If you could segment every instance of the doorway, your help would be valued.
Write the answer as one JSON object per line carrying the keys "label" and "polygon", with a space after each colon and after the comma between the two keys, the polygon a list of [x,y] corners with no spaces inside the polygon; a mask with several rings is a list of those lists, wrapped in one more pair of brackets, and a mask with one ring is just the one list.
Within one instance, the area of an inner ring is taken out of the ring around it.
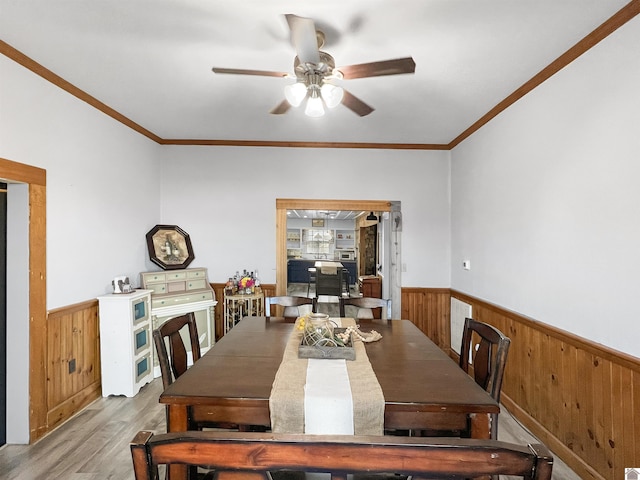
{"label": "doorway", "polygon": [[7,390],[12,393],[7,399],[6,442],[11,443],[31,443],[46,433],[47,418],[46,397],[46,333],[47,329],[46,314],[46,170],[0,158],[0,178],[7,183],[7,252],[7,272],[11,281],[7,283],[7,336],[6,349],[9,358],[19,358],[7,372]]}
{"label": "doorway", "polygon": [[[377,238],[386,239],[392,228],[390,220],[392,216],[400,213],[400,202],[396,201],[374,200],[329,200],[293,199],[276,199],[276,295],[286,295],[287,281],[287,210],[317,210],[381,212]],[[379,243],[380,249],[385,251],[380,252],[378,266],[380,275],[384,276],[383,296],[392,299],[392,314],[394,318],[400,318],[401,304],[400,258],[401,244],[399,236],[394,242],[384,241]]]}

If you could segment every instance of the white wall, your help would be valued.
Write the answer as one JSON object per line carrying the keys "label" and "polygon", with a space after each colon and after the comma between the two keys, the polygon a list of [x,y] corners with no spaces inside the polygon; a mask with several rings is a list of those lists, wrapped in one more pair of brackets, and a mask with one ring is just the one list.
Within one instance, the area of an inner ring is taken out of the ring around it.
{"label": "white wall", "polygon": [[178,225],[190,234],[195,254],[194,266],[208,267],[210,281],[223,282],[238,269],[259,270],[263,283],[275,283],[276,240],[275,227],[276,198],[392,200],[401,202],[403,217],[403,263],[407,263],[407,271],[402,274],[403,285],[417,287],[447,287],[449,283],[450,234],[449,189],[449,151],[384,151],[380,150],[213,147],[177,147],[164,147],[162,154],[162,223]]}
{"label": "white wall", "polygon": [[158,222],[160,209],[159,171],[156,158],[161,147],[44,80],[5,57],[0,57],[0,157],[46,169],[47,175],[47,309],[55,308],[87,300],[111,291],[111,279],[117,275],[129,275],[136,281],[140,271],[150,268],[144,234]]}
{"label": "white wall", "polygon": [[[159,171],[156,167],[156,158],[159,146],[35,75],[5,57],[0,57],[0,157],[46,169],[47,177],[47,308],[50,309],[88,300],[111,290],[110,281],[115,275],[126,274],[136,279],[139,272],[148,268],[145,234],[159,219]],[[28,316],[14,313],[28,310],[28,296],[24,289],[10,299],[15,303],[19,297],[27,305],[12,305],[8,322],[8,365],[26,365],[26,375],[9,375],[7,379],[8,404],[7,439],[9,443],[24,443],[29,439],[28,406],[29,390],[28,365],[15,355],[24,356],[25,349],[16,350],[15,346],[28,346],[29,330]],[[9,243],[8,257],[15,261],[17,245]],[[8,236],[13,239],[15,232],[8,230]]]}
{"label": "white wall", "polygon": [[[459,290],[627,353],[640,357],[636,306],[640,284],[640,187],[640,54],[640,18],[636,18],[522,99],[452,151],[452,288]],[[462,270],[462,262],[465,258],[471,261],[471,271]]]}

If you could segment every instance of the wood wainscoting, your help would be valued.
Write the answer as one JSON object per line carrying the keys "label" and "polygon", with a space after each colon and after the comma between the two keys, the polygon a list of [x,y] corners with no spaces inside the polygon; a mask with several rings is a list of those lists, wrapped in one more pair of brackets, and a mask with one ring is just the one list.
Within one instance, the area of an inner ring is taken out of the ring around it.
{"label": "wood wainscoting", "polygon": [[46,381],[46,432],[50,431],[72,416],[101,395],[100,351],[99,338],[98,300],[84,302],[49,311],[47,317],[47,328],[46,335],[47,341],[45,369]]}
{"label": "wood wainscoting", "polygon": [[443,288],[401,288],[401,318],[410,320],[435,343],[443,350],[449,353],[450,349],[450,290]]}
{"label": "wood wainscoting", "polygon": [[624,477],[624,467],[640,466],[640,359],[622,353],[556,328],[455,291],[451,291],[451,296],[472,305],[474,319],[493,325],[512,339],[502,390],[502,402],[511,413],[584,479],[620,479]]}

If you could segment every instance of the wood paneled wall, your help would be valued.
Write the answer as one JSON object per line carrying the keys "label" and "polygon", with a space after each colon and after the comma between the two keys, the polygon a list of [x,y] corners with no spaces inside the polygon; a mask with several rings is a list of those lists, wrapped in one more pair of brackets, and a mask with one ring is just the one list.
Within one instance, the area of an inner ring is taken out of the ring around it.
{"label": "wood paneled wall", "polygon": [[[100,353],[99,336],[98,304],[97,299],[54,310],[48,312],[46,337],[47,341],[45,371],[46,379],[46,431],[50,431],[58,425],[72,416],[101,395]],[[75,370],[70,373],[70,363],[75,360]]]}
{"label": "wood paneled wall", "polygon": [[450,348],[450,289],[410,288],[402,288],[401,293],[401,318],[410,320],[435,343],[442,349],[449,352]]}
{"label": "wood paneled wall", "polygon": [[616,351],[561,330],[463,294],[453,290],[452,296],[473,305],[473,318],[493,325],[512,339],[502,390],[502,401],[506,408],[583,478],[619,479],[624,477],[624,467],[640,466],[640,359]]}

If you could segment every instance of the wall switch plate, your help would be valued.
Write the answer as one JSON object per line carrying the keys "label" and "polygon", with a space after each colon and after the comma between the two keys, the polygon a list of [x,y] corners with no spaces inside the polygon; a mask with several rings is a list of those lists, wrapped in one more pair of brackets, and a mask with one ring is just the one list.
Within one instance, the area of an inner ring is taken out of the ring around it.
{"label": "wall switch plate", "polygon": [[466,270],[470,270],[470,260],[464,260],[463,263],[463,268]]}

